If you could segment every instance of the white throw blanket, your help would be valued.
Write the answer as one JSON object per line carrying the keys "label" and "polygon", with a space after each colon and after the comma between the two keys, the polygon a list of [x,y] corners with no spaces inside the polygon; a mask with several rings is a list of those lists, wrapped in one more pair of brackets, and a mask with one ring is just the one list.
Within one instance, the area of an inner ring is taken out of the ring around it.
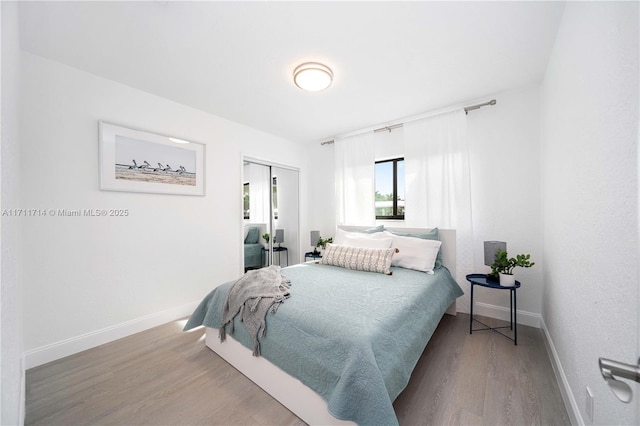
{"label": "white throw blanket", "polygon": [[249,271],[230,288],[222,313],[222,322],[219,332],[220,341],[224,341],[226,337],[226,324],[231,323],[229,333],[233,335],[234,327],[233,318],[239,313],[247,331],[254,338],[254,356],[260,356],[260,348],[258,338],[266,336],[266,316],[270,308],[275,315],[280,304],[290,296],[290,280],[281,273],[281,266],[272,265],[261,269]]}

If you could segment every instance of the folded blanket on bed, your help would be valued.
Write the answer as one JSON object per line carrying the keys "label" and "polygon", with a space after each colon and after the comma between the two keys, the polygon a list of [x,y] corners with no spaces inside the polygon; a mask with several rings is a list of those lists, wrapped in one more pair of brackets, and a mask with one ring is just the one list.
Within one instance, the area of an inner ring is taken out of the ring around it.
{"label": "folded blanket on bed", "polygon": [[230,323],[230,335],[234,330],[234,318],[238,313],[248,332],[253,337],[254,343],[253,356],[260,356],[260,349],[258,337],[263,337],[266,333],[266,325],[265,318],[270,308],[275,315],[280,304],[289,296],[290,281],[286,276],[282,275],[280,266],[273,265],[261,269],[249,271],[232,286],[228,294],[225,304],[223,305],[222,322],[219,332],[220,340],[224,341],[226,337],[226,325]]}

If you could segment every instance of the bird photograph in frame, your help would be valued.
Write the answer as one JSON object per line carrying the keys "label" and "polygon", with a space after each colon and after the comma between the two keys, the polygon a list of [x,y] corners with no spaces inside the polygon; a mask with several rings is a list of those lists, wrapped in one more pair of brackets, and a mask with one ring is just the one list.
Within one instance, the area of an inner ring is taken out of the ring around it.
{"label": "bird photograph in frame", "polygon": [[199,143],[106,123],[100,121],[100,190],[159,193],[185,195],[204,195],[204,145]]}
{"label": "bird photograph in frame", "polygon": [[115,178],[120,179],[147,182],[154,182],[167,184],[196,186],[196,152],[178,147],[168,146],[146,141],[116,135],[116,151]]}

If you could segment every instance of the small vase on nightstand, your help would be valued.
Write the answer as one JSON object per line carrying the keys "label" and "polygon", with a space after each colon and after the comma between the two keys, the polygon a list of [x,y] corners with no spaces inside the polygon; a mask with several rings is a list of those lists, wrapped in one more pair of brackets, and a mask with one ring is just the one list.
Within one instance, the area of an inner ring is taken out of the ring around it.
{"label": "small vase on nightstand", "polygon": [[514,287],[515,285],[515,277],[513,274],[509,274],[499,273],[500,285],[504,287]]}

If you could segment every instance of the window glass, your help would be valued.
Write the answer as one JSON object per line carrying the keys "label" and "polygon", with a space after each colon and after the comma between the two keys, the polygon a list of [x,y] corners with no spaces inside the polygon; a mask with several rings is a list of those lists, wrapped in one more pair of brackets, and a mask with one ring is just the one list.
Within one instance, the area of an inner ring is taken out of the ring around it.
{"label": "window glass", "polygon": [[375,204],[376,216],[391,216],[393,213],[393,162],[381,162],[375,164]]}
{"label": "window glass", "polygon": [[400,158],[396,159],[376,162],[375,167],[375,210],[377,219],[404,219],[404,160]]}

